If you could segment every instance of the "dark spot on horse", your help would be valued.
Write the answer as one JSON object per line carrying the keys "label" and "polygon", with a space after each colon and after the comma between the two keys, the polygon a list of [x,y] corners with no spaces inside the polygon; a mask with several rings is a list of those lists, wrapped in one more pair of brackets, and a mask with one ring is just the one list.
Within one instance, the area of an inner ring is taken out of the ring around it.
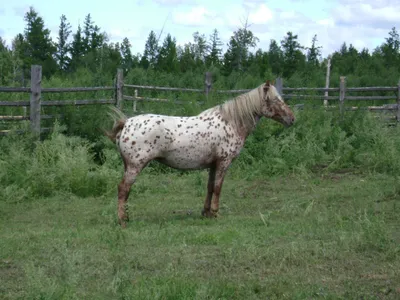
{"label": "dark spot on horse", "polygon": [[163,120],[162,118],[162,122],[165,122],[164,118]]}
{"label": "dark spot on horse", "polygon": [[137,158],[141,156],[138,154],[134,157]]}
{"label": "dark spot on horse", "polygon": [[132,141],[132,145],[135,145],[136,143],[136,141]]}
{"label": "dark spot on horse", "polygon": [[159,125],[161,122],[162,121],[157,121],[155,122]]}
{"label": "dark spot on horse", "polygon": [[155,138],[153,143],[156,144],[157,140]]}
{"label": "dark spot on horse", "polygon": [[160,139],[160,136],[156,136],[157,139]]}
{"label": "dark spot on horse", "polygon": [[178,127],[179,129],[181,126],[181,124],[179,124]]}
{"label": "dark spot on horse", "polygon": [[142,134],[143,135],[147,132],[143,131]]}

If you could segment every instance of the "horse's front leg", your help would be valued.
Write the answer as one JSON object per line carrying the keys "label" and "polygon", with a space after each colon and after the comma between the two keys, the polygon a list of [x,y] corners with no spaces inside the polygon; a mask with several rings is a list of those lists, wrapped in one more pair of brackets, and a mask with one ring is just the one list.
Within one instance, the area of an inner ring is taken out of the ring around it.
{"label": "horse's front leg", "polygon": [[219,201],[220,195],[226,172],[231,162],[231,160],[223,160],[218,162],[217,162],[216,166],[213,192],[212,201],[211,199],[210,214],[208,214],[212,217],[216,217],[218,216],[219,206]]}
{"label": "horse's front leg", "polygon": [[215,165],[212,165],[209,170],[209,175],[207,189],[207,193],[206,198],[204,203],[204,207],[202,211],[202,215],[207,217],[211,216],[210,210],[211,206],[211,202],[213,194],[215,181],[215,176],[216,170]]}

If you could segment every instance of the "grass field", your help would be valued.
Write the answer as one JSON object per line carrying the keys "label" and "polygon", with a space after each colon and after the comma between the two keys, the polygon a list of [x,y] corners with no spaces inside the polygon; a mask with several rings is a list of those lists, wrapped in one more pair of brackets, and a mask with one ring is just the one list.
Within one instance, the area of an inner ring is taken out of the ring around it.
{"label": "grass field", "polygon": [[145,174],[140,178],[130,200],[131,222],[126,230],[121,230],[115,219],[115,197],[110,195],[82,198],[66,193],[55,197],[34,199],[29,202],[1,202],[0,295],[2,299],[274,299],[398,299],[400,295],[400,208],[399,204],[400,186],[398,180],[388,176],[369,176],[353,174],[340,174],[314,175],[307,178],[292,176],[247,181],[228,176],[223,190],[221,218],[214,220],[200,218],[207,173],[197,172],[193,174],[160,176]]}
{"label": "grass field", "polygon": [[[116,188],[122,174],[122,163],[113,145],[101,140],[95,146],[78,137],[68,137],[56,131],[44,141],[37,143],[11,136],[0,140],[1,155],[0,160],[0,299],[400,299],[400,194],[399,129],[382,127],[367,117],[349,118],[341,125],[324,114],[311,116],[304,113],[293,128],[286,130],[266,122],[250,137],[239,159],[234,162],[225,179],[220,202],[221,218],[204,220],[200,215],[206,191],[207,171],[177,172],[151,165],[138,178],[129,199],[131,221],[125,231],[118,226],[116,216]],[[95,155],[92,149],[103,145],[101,155]]]}

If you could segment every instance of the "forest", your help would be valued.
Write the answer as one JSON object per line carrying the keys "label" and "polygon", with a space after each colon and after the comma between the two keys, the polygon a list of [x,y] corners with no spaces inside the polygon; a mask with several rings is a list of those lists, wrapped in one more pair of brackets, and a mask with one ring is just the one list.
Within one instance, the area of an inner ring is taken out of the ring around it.
{"label": "forest", "polygon": [[[26,86],[30,76],[30,67],[33,63],[42,65],[45,79],[55,78],[75,80],[78,84],[83,77],[94,85],[109,83],[115,76],[117,68],[123,68],[125,74],[131,84],[147,84],[189,87],[203,86],[204,71],[212,72],[215,86],[225,88],[250,88],[258,81],[281,76],[288,85],[309,87],[324,86],[327,58],[321,56],[322,45],[318,44],[318,38],[315,34],[309,47],[299,44],[297,33],[289,31],[280,41],[271,38],[268,49],[258,48],[259,38],[255,36],[247,24],[233,32],[229,41],[222,41],[216,28],[210,33],[193,32],[193,41],[179,46],[176,39],[169,32],[161,35],[152,30],[149,34],[142,53],[131,53],[131,41],[127,38],[115,43],[109,41],[108,34],[101,29],[92,18],[90,13],[85,16],[82,26],[79,24],[76,32],[72,32],[67,16],[61,15],[57,40],[53,41],[44,19],[32,6],[24,16],[25,26],[13,39],[10,48],[0,36],[0,86]],[[343,42],[340,48],[330,54],[332,85],[337,85],[339,76],[346,76],[349,86],[377,86],[397,84],[400,73],[400,37],[394,26],[382,44],[371,51],[367,49],[357,49],[350,43]],[[226,51],[221,50],[226,42]]]}

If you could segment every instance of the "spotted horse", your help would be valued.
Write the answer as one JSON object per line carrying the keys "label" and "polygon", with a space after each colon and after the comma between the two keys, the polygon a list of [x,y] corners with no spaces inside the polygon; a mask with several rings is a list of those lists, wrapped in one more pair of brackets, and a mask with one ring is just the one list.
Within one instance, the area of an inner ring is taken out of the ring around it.
{"label": "spotted horse", "polygon": [[195,116],[184,117],[149,114],[143,114],[128,118],[118,109],[114,109],[114,127],[105,133],[118,146],[124,165],[124,176],[118,187],[118,214],[119,224],[124,228],[129,220],[127,206],[127,202],[130,190],[140,172],[150,161],[155,160],[172,168],[186,170],[209,169],[207,192],[202,213],[206,217],[216,217],[219,209],[219,199],[225,174],[233,159],[238,156],[248,136],[255,128],[261,117],[271,118],[289,128],[295,121],[294,115],[273,84],[269,80],[259,86],[224,103],[208,109]]}

